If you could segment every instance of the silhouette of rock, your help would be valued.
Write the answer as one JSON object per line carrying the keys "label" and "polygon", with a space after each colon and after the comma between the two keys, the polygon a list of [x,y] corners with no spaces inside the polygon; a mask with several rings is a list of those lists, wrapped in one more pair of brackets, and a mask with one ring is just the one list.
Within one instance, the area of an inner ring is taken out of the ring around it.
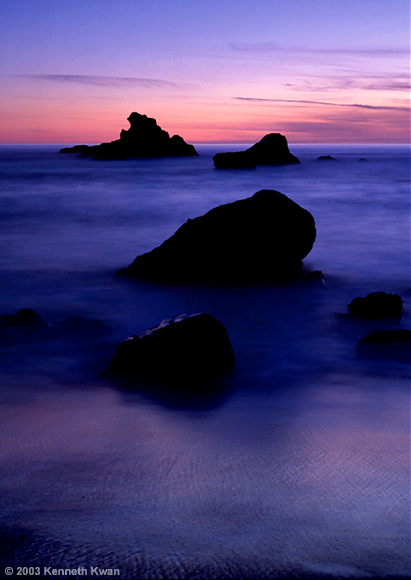
{"label": "silhouette of rock", "polygon": [[286,137],[278,133],[271,133],[263,137],[260,141],[244,151],[233,153],[232,152],[216,154],[213,159],[215,168],[251,168],[257,165],[281,165],[301,162],[296,157],[290,153]]}
{"label": "silhouette of rock", "polygon": [[131,265],[119,272],[119,274],[162,281],[216,281],[229,282],[279,280],[287,279],[297,276],[302,266],[302,259],[311,251],[316,235],[315,223],[312,215],[282,193],[271,190],[261,190],[249,198],[216,207],[203,216],[188,220],[175,233],[160,246],[145,254],[138,256]]}
{"label": "silhouette of rock", "polygon": [[255,169],[256,165],[253,159],[244,151],[237,152],[233,152],[219,153],[213,157],[214,165],[217,169]]}
{"label": "silhouette of rock", "polygon": [[0,342],[24,342],[32,340],[50,339],[62,337],[65,338],[73,337],[80,338],[96,338],[110,331],[100,320],[87,320],[77,317],[69,317],[63,323],[52,326],[46,323],[40,315],[31,309],[23,309],[13,314],[7,315],[0,317]]}
{"label": "silhouette of rock", "polygon": [[155,119],[133,112],[128,118],[130,125],[129,130],[122,130],[120,134],[120,139],[108,143],[104,143],[95,146],[77,145],[73,147],[60,149],[60,153],[80,153],[82,156],[100,160],[122,160],[131,157],[147,157],[194,156],[198,155],[193,145],[189,145],[180,136],[175,135],[170,138],[169,134],[158,126]]}
{"label": "silhouette of rock", "polygon": [[397,330],[378,330],[371,333],[363,338],[359,341],[360,343],[379,344],[384,344],[394,342],[411,342],[411,330],[407,329],[401,329]]}
{"label": "silhouette of rock", "polygon": [[138,335],[128,338],[120,344],[105,375],[123,377],[135,382],[146,380],[154,382],[159,382],[178,387],[186,385],[190,387],[233,369],[235,365],[235,357],[227,331],[224,325],[208,313],[200,313],[191,315],[182,315],[162,321],[159,325]]}
{"label": "silhouette of rock", "polygon": [[384,292],[375,292],[363,297],[357,297],[347,306],[351,314],[362,318],[373,319],[395,318],[402,316],[403,299],[396,294],[388,294]]}
{"label": "silhouette of rock", "polygon": [[321,161],[338,161],[337,159],[329,155],[325,155],[327,156],[320,156],[316,159],[318,160]]}
{"label": "silhouette of rock", "polygon": [[17,312],[13,314],[7,315],[0,317],[0,329],[20,328],[25,329],[41,329],[48,328],[48,326],[41,316],[31,309],[22,309]]}
{"label": "silhouette of rock", "polygon": [[357,351],[359,355],[366,358],[382,360],[387,359],[398,362],[407,364],[411,363],[411,329],[401,329],[399,330],[377,330],[364,337],[358,342]]}
{"label": "silhouette of rock", "polygon": [[359,158],[359,162],[366,162],[369,161],[365,158]]}

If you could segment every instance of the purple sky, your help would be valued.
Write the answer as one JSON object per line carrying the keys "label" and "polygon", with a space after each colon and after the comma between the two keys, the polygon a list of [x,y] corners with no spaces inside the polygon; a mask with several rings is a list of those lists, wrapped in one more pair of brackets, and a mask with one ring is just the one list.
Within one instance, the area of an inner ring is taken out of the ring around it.
{"label": "purple sky", "polygon": [[185,0],[99,0],[60,2],[48,0],[3,0],[0,27],[1,58],[0,63],[0,142],[98,142],[117,138],[131,112],[136,111],[156,118],[159,124],[171,134],[178,133],[190,142],[254,142],[269,132],[281,132],[292,142],[409,142],[409,0],[345,0],[290,0],[281,3],[270,0],[209,0],[205,3]]}

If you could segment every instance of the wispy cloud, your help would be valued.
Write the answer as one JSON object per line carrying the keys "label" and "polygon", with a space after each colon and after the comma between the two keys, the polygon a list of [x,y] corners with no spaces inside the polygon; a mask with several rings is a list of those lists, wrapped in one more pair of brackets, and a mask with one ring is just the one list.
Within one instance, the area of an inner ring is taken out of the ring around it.
{"label": "wispy cloud", "polygon": [[331,102],[310,100],[288,99],[273,99],[267,98],[245,97],[233,97],[234,99],[243,101],[262,102],[278,102],[299,104],[303,104],[322,105],[334,107],[343,107],[376,110],[409,110],[409,107],[388,106],[370,105],[354,103],[335,103]]}
{"label": "wispy cloud", "polygon": [[365,56],[388,56],[404,54],[409,55],[409,50],[405,47],[377,47],[345,48],[315,48],[296,46],[281,46],[274,42],[262,42],[260,43],[230,43],[230,48],[235,51],[240,52],[257,52],[261,53],[268,52],[288,52],[292,53],[339,54]]}
{"label": "wispy cloud", "polygon": [[134,87],[136,86],[148,89],[157,89],[161,88],[172,89],[190,89],[195,86],[187,83],[179,83],[161,79],[157,79],[134,77],[101,76],[93,75],[79,75],[57,74],[37,74],[35,75],[19,75],[22,77],[40,81],[59,83],[65,83],[84,84],[105,87]]}

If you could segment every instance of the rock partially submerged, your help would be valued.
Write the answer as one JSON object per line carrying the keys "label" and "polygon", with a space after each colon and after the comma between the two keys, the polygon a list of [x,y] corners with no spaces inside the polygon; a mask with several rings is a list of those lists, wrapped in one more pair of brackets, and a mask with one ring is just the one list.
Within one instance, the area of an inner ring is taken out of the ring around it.
{"label": "rock partially submerged", "polygon": [[214,165],[217,169],[255,169],[256,165],[255,161],[248,155],[246,151],[240,151],[238,152],[234,152],[218,153],[213,157]]}
{"label": "rock partially submerged", "polygon": [[396,342],[406,342],[411,343],[411,329],[400,329],[398,330],[378,330],[371,333],[360,340],[359,343],[364,344],[386,344]]}
{"label": "rock partially submerged", "polygon": [[25,308],[27,309],[22,309],[13,314],[1,316],[0,319],[0,330],[21,329],[32,330],[34,329],[41,330],[49,327],[42,317],[37,313],[31,309]]}
{"label": "rock partially submerged", "polygon": [[77,145],[73,147],[60,149],[60,153],[75,153],[80,154],[85,157],[90,157],[101,160],[119,160],[126,159],[130,157],[146,157],[150,158],[155,157],[196,156],[198,154],[193,145],[187,144],[181,136],[175,135],[170,137],[168,133],[159,127],[155,119],[133,112],[128,118],[130,125],[129,130],[121,130],[120,139],[108,143],[104,143],[95,146]]}
{"label": "rock partially submerged", "polygon": [[316,159],[319,161],[337,161],[339,160],[329,155],[324,155],[326,156],[320,156]]}
{"label": "rock partially submerged", "polygon": [[236,152],[219,153],[214,156],[214,166],[217,168],[235,169],[240,168],[253,168],[257,165],[282,165],[296,163],[301,163],[297,157],[290,153],[286,137],[278,133],[271,133],[263,137],[260,141],[244,151]]}
{"label": "rock partially submerged", "polygon": [[302,266],[302,259],[311,251],[316,235],[315,223],[312,215],[282,193],[271,190],[261,190],[249,198],[216,207],[203,216],[188,221],[160,246],[145,254],[138,256],[131,265],[119,272],[120,275],[164,281],[207,282],[252,282],[289,279],[297,276]]}
{"label": "rock partially submerged", "polygon": [[59,338],[96,338],[110,331],[101,320],[88,320],[78,317],[69,317],[63,322],[53,326],[48,324],[38,313],[31,309],[22,309],[15,313],[0,317],[0,342],[6,343]]}
{"label": "rock partially submerged", "polygon": [[182,315],[162,321],[159,325],[138,335],[128,338],[120,344],[105,375],[124,378],[137,383],[143,381],[157,382],[176,387],[192,386],[219,376],[233,369],[235,365],[235,355],[225,326],[210,314],[201,313],[190,315]]}
{"label": "rock partially submerged", "polygon": [[364,337],[358,342],[357,349],[359,355],[367,358],[376,359],[388,359],[410,365],[411,359],[411,329],[399,329],[397,330],[377,330]]}
{"label": "rock partially submerged", "polygon": [[366,297],[356,297],[348,306],[350,313],[355,316],[368,319],[385,319],[402,317],[403,299],[398,295],[379,291],[368,294]]}

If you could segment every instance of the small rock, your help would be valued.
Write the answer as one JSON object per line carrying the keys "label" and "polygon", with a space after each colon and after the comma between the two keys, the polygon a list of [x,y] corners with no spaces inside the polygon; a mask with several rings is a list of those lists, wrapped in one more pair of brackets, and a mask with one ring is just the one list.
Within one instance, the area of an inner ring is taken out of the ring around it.
{"label": "small rock", "polygon": [[301,163],[297,157],[290,153],[286,137],[278,133],[272,133],[264,136],[260,141],[244,151],[237,152],[219,153],[213,157],[215,168],[229,168],[233,169],[242,168],[253,168],[257,165],[282,165],[296,163]]}
{"label": "small rock", "polygon": [[362,338],[359,342],[361,343],[384,344],[395,342],[411,342],[411,330],[407,329],[402,329],[398,330],[379,330],[375,331],[368,335]]}
{"label": "small rock", "polygon": [[210,314],[201,313],[192,315],[182,315],[162,321],[159,325],[138,335],[128,338],[120,344],[106,373],[110,376],[120,376],[135,382],[146,380],[153,382],[158,382],[177,387],[198,384],[218,376],[234,368],[235,364],[235,358],[232,346],[225,326]]}
{"label": "small rock", "polygon": [[31,309],[22,309],[17,312],[13,314],[0,317],[0,328],[16,328],[41,329],[48,328],[48,326],[41,316]]}
{"label": "small rock", "polygon": [[396,294],[388,294],[384,292],[375,292],[363,297],[357,297],[347,306],[351,314],[362,318],[373,319],[395,318],[402,316],[403,299]]}

